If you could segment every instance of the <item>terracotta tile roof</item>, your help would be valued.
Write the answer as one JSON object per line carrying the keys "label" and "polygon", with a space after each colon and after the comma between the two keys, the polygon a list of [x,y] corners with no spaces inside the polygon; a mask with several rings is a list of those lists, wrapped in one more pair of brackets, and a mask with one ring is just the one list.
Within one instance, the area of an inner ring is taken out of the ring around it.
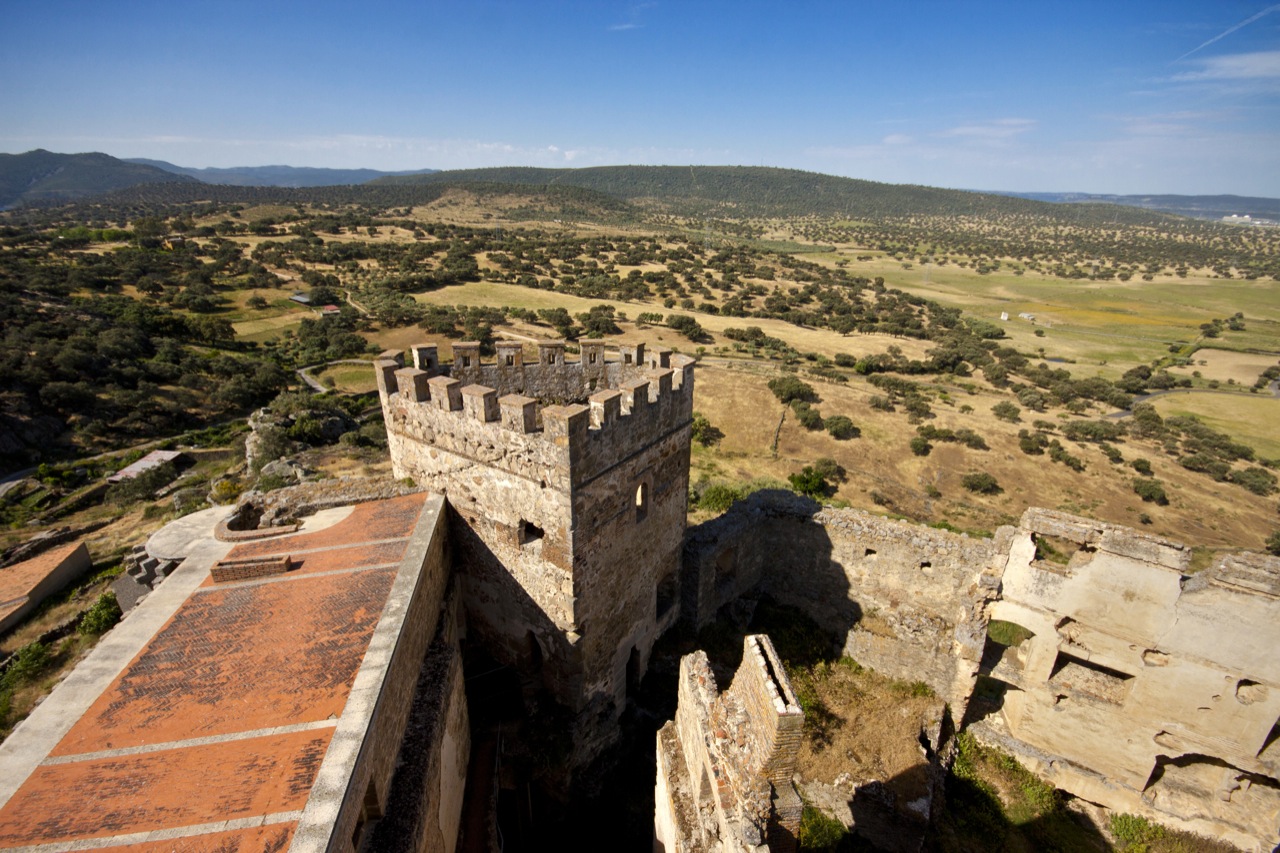
{"label": "terracotta tile roof", "polygon": [[0,602],[7,602],[27,596],[35,586],[55,569],[80,546],[80,542],[76,542],[54,548],[28,560],[20,562],[0,570]]}
{"label": "terracotta tile roof", "polygon": [[325,529],[239,544],[227,558],[289,554],[301,565],[293,571],[256,580],[199,586],[90,705],[0,810],[0,847],[46,845],[49,851],[82,839],[108,839],[106,850],[279,851],[289,844],[378,623],[426,496],[416,494],[357,506],[345,519]]}

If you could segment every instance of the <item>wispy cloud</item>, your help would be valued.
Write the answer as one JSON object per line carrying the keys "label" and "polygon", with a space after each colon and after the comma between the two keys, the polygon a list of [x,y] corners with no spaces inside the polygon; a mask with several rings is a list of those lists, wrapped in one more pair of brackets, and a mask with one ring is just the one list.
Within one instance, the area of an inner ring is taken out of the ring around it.
{"label": "wispy cloud", "polygon": [[613,32],[617,32],[643,28],[644,24],[639,20],[641,13],[658,5],[654,2],[645,2],[634,4],[629,7],[626,21],[611,25],[607,29]]}
{"label": "wispy cloud", "polygon": [[1280,4],[1276,4],[1266,8],[1243,21],[1233,26],[1216,36],[1208,40],[1179,57],[1175,62],[1180,61],[1249,25],[1267,15],[1280,10]]}
{"label": "wispy cloud", "polygon": [[1034,119],[1014,118],[1006,118],[989,121],[963,124],[938,132],[937,136],[945,138],[963,138],[994,141],[1010,139],[1033,129],[1037,123]]}
{"label": "wispy cloud", "polygon": [[1201,68],[1174,75],[1171,79],[1177,82],[1258,80],[1280,78],[1280,51],[1264,51],[1223,56],[1201,60]]}

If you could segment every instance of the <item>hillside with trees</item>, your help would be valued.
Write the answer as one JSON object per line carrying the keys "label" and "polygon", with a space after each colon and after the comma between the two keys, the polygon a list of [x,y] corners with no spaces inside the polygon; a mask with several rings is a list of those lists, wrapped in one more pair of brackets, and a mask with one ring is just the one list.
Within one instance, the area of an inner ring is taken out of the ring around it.
{"label": "hillside with trees", "polygon": [[24,203],[63,202],[102,194],[119,189],[143,184],[166,183],[197,183],[194,178],[169,172],[149,165],[127,162],[102,153],[60,154],[39,149],[21,154],[0,154],[0,210]]}

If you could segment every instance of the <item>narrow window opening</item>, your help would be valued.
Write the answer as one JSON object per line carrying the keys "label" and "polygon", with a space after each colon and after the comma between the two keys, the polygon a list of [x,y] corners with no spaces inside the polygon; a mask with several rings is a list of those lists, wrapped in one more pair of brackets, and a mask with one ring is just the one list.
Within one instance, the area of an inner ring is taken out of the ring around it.
{"label": "narrow window opening", "polygon": [[382,813],[373,779],[368,784],[352,836],[352,845],[355,850],[359,851],[367,831],[382,817]]}
{"label": "narrow window opening", "polygon": [[556,360],[556,356],[554,352],[548,352],[546,356],[546,364],[555,364]]}
{"label": "narrow window opening", "polygon": [[514,355],[506,355],[506,365],[509,367],[514,365]]}
{"label": "narrow window opening", "polygon": [[642,482],[638,487],[635,495],[636,513],[636,518],[637,522],[642,521],[647,516],[649,495],[648,494],[648,485]]}
{"label": "narrow window opening", "polygon": [[667,615],[675,603],[678,586],[678,572],[673,571],[660,581],[655,592],[656,597],[655,606],[657,617],[661,619]]}
{"label": "narrow window opening", "polygon": [[533,631],[529,630],[526,635],[530,663],[530,667],[533,674],[540,674],[542,669],[544,657],[541,646]]}
{"label": "narrow window opening", "polygon": [[628,365],[632,364],[632,357],[630,353],[624,353],[623,356],[624,364]]}
{"label": "narrow window opening", "polygon": [[466,368],[471,366],[471,360],[470,356],[464,355],[460,357],[462,362],[462,367]]}
{"label": "narrow window opening", "polygon": [[593,351],[589,353],[588,358],[588,364],[595,364],[597,360],[597,353]]}
{"label": "narrow window opening", "polygon": [[542,540],[545,534],[542,528],[526,520],[521,519],[518,530],[519,542],[521,546],[529,545]]}
{"label": "narrow window opening", "polygon": [[626,668],[626,686],[628,698],[633,698],[638,694],[640,687],[642,675],[641,668],[641,654],[638,647],[633,647],[629,656]]}

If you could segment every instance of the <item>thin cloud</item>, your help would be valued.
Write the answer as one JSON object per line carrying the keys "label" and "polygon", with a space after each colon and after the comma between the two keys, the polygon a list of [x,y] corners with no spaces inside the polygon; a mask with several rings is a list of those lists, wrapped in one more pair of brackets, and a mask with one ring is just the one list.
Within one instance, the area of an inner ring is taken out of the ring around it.
{"label": "thin cloud", "polygon": [[641,13],[657,5],[655,2],[645,2],[631,5],[628,9],[628,20],[624,22],[611,25],[606,29],[612,32],[618,32],[636,29],[643,28],[644,24],[638,20]]}
{"label": "thin cloud", "polygon": [[1032,119],[1012,118],[1008,118],[984,122],[972,123],[961,125],[938,132],[937,136],[948,138],[968,138],[982,140],[1001,140],[1013,138],[1034,128],[1038,122]]}
{"label": "thin cloud", "polygon": [[1266,51],[1223,56],[1202,60],[1202,67],[1198,70],[1185,72],[1174,75],[1171,79],[1176,82],[1187,82],[1272,79],[1280,78],[1280,51]]}
{"label": "thin cloud", "polygon": [[1201,50],[1232,34],[1267,15],[1280,10],[1280,4],[1275,4],[1259,12],[1245,20],[1229,28],[1223,32],[1189,51],[1178,58],[1175,62],[1181,61]]}

